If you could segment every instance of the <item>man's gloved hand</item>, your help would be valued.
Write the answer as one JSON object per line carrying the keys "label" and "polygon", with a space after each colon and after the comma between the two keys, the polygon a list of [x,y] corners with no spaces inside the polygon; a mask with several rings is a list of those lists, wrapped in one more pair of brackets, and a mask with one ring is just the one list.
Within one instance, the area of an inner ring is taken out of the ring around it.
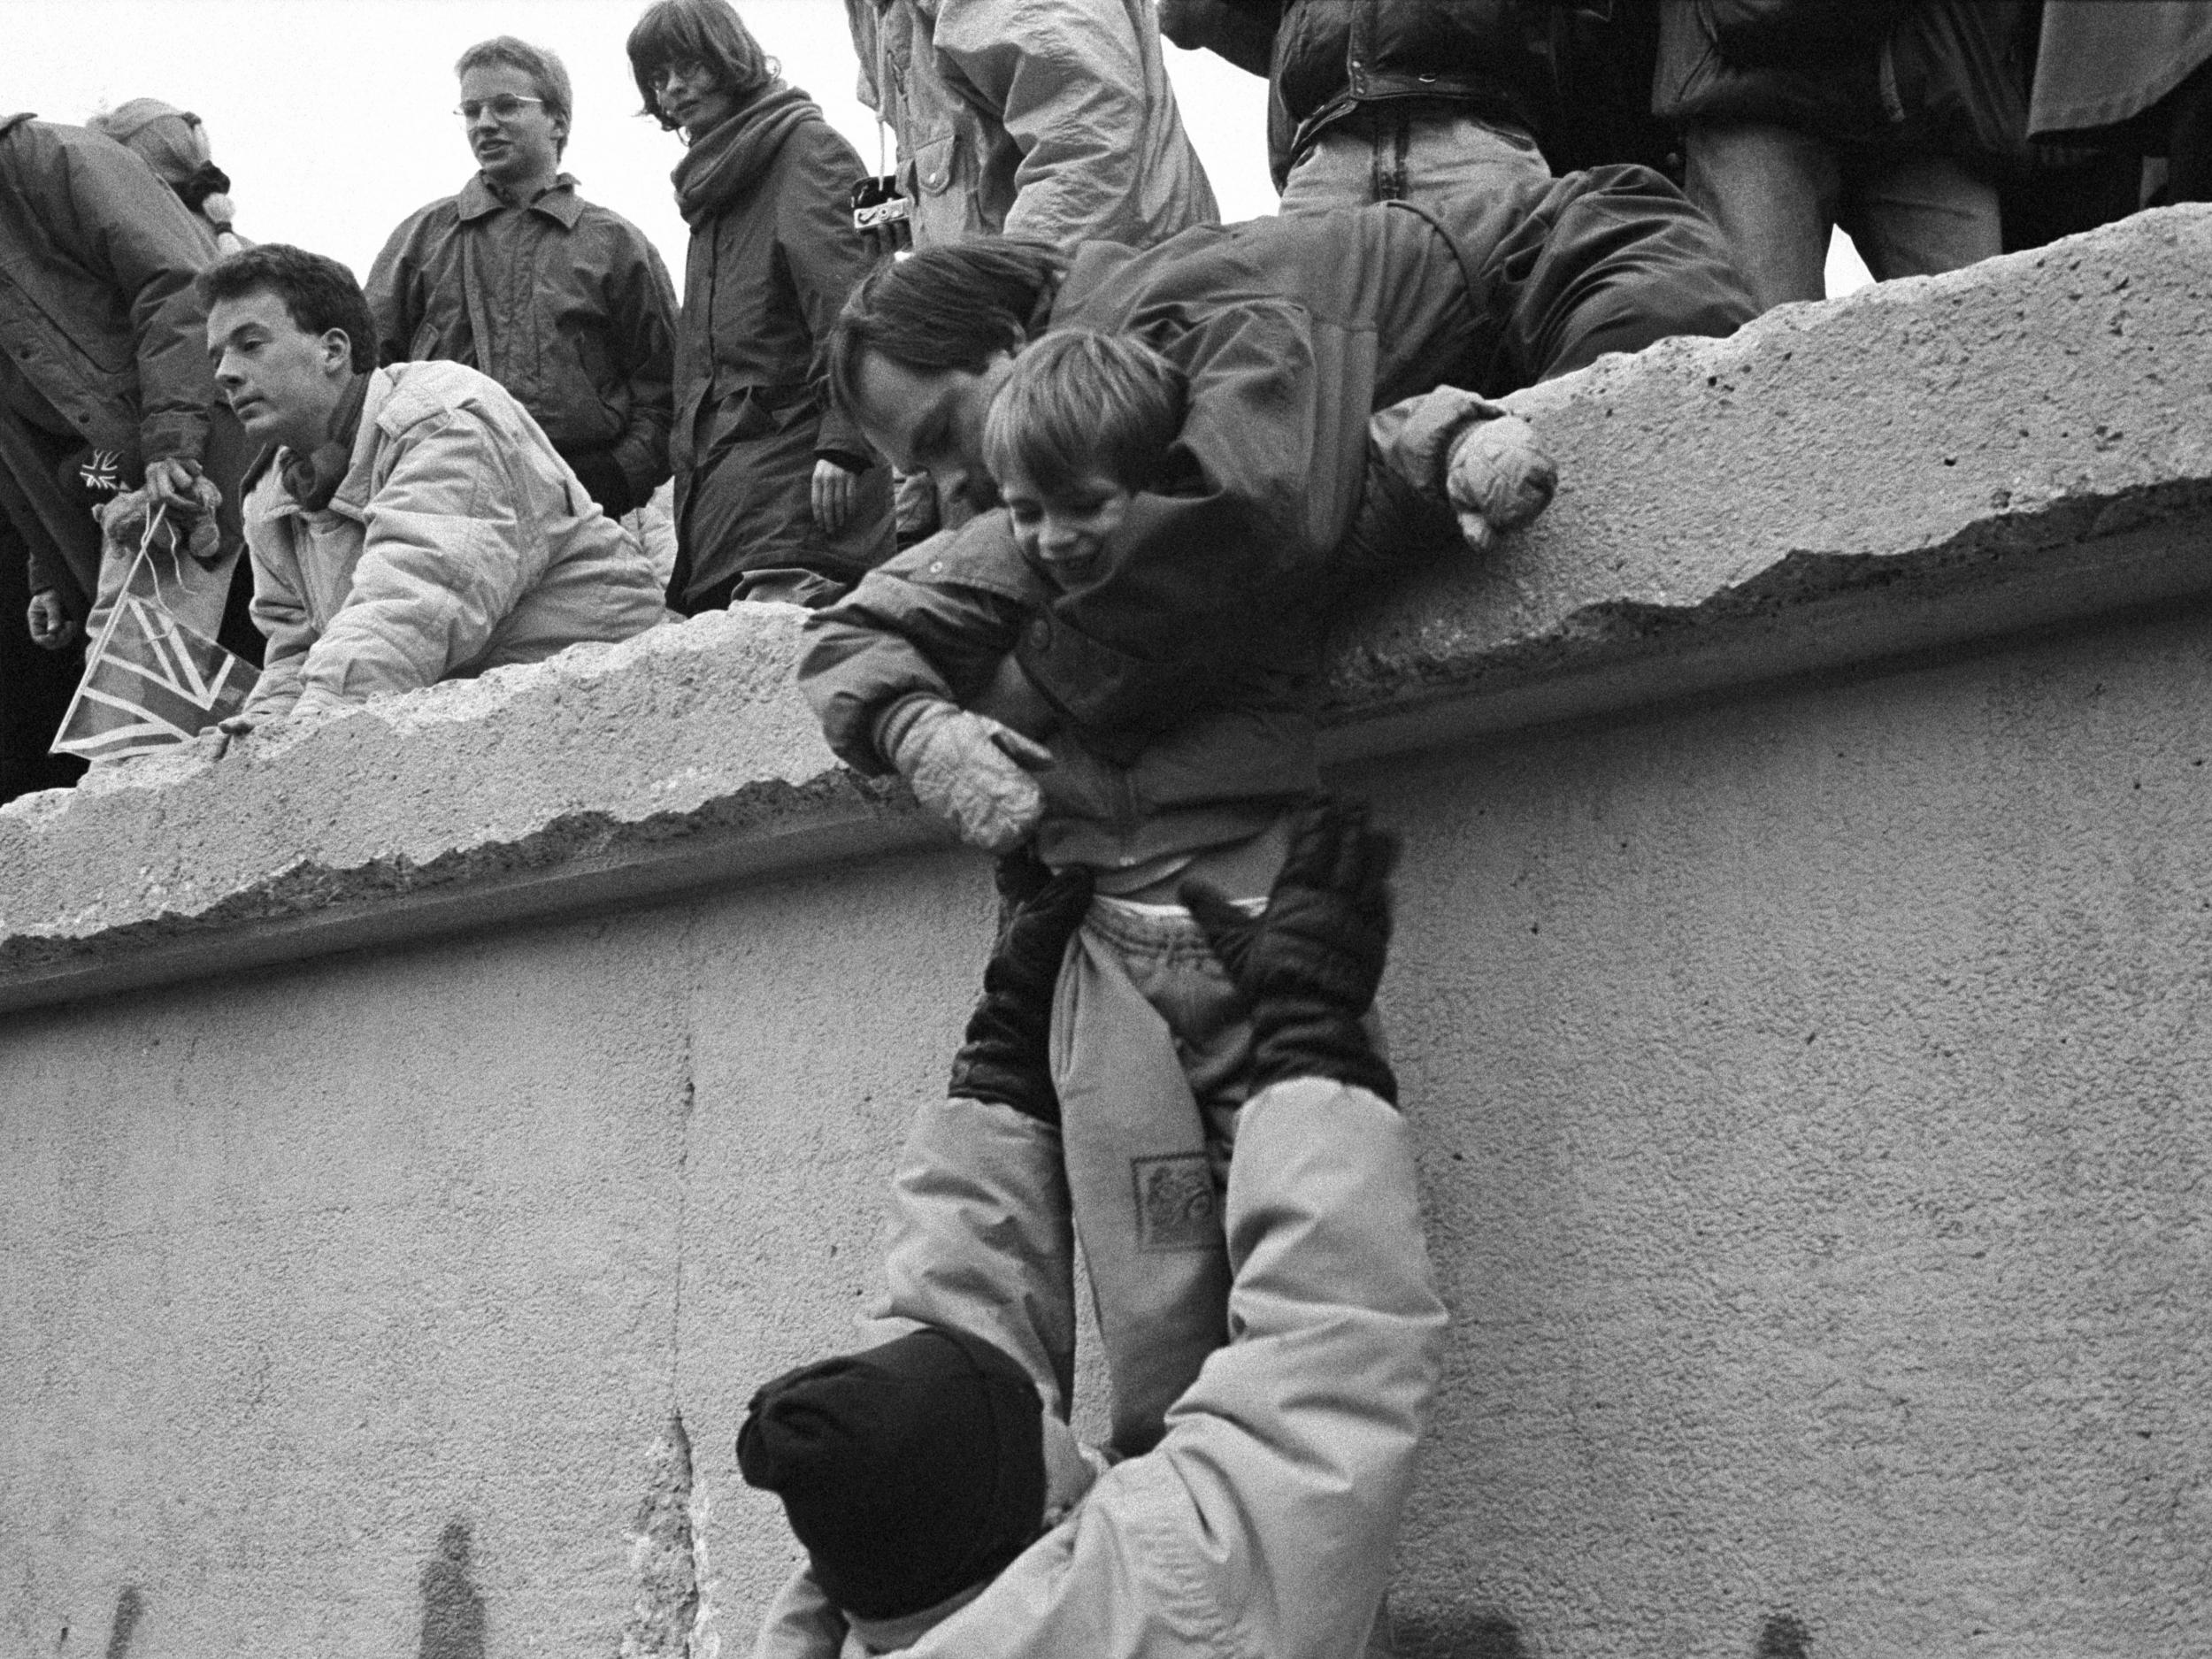
{"label": "man's gloved hand", "polygon": [[1551,501],[1557,483],[1556,466],[1538,443],[1533,429],[1517,416],[1501,415],[1470,425],[1453,444],[1447,467],[1447,493],[1467,544],[1475,551],[1486,551],[1502,534],[1534,519]]}
{"label": "man's gloved hand", "polygon": [[169,509],[156,534],[156,550],[169,551],[181,532],[184,551],[201,565],[211,567],[222,557],[216,512],[221,503],[220,492],[212,481],[203,476],[188,480],[188,506],[175,495],[173,480],[158,493],[151,485],[124,493],[95,510],[104,539],[103,558],[119,557],[127,561],[135,557],[145,535],[149,515],[158,507]]}
{"label": "man's gloved hand", "polygon": [[1004,852],[1028,838],[1042,816],[1042,795],[1030,773],[1048,769],[1055,764],[1049,750],[994,719],[965,711],[941,698],[917,695],[902,701],[886,715],[877,734],[877,747],[905,779],[926,808],[954,826],[966,842],[991,852]]}
{"label": "man's gloved hand", "polygon": [[1216,889],[1195,879],[1182,883],[1178,895],[1201,926],[1246,1005],[1254,1027],[1253,1087],[1302,1077],[1325,1077],[1363,1088],[1395,1104],[1395,1078],[1374,1048],[1362,1022],[1372,1003],[1386,962],[1392,920],[1389,879],[1400,849],[1396,835],[1371,828],[1362,804],[1328,801],[1302,811],[1293,827],[1290,849],[1262,914],[1248,917]]}
{"label": "man's gloved hand", "polygon": [[1054,874],[1025,849],[1000,859],[996,873],[1003,918],[999,939],[984,975],[984,994],[971,1017],[962,1048],[954,1064],[949,1092],[952,1097],[1000,1102],[1041,1122],[1057,1125],[1061,1114],[1050,1076],[1048,1043],[1055,989],[1065,949],[1091,902],[1092,872],[1079,865]]}

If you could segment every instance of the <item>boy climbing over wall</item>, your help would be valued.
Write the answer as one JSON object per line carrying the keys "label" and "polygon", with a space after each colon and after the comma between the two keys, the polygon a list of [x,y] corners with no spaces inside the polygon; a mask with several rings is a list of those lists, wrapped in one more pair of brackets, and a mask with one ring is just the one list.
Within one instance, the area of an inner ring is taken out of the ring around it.
{"label": "boy climbing over wall", "polygon": [[[1052,1101],[1009,1103],[1027,1123],[998,1121],[978,1144],[959,1101],[918,1122],[901,1179],[910,1200],[1016,1156],[1008,1142],[1044,1141],[1038,1202],[1063,1191],[1088,1265],[1114,1395],[1111,1444],[1124,1455],[1145,1451],[1162,1433],[1164,1412],[1225,1339],[1229,1271],[1219,1217],[1238,1115],[1251,1091],[1252,1038],[1245,1007],[1208,942],[1270,892],[1319,786],[1310,694],[1330,599],[1408,562],[1408,551],[1462,539],[1476,546],[1533,517],[1550,498],[1554,474],[1525,425],[1471,392],[1443,387],[1373,416],[1360,511],[1326,580],[1282,593],[1249,626],[1266,640],[1163,731],[1099,733],[1061,718],[1008,652],[1007,637],[1036,621],[1051,595],[1097,576],[1139,495],[1186,488],[1187,387],[1181,370],[1136,338],[1067,329],[1025,350],[996,392],[982,429],[982,448],[1010,526],[1015,553],[985,586],[873,580],[817,620],[801,683],[832,723],[848,704],[872,711],[871,744],[972,841],[993,849],[1033,833],[1034,858],[1002,861],[1010,914],[1050,870],[1083,914],[1053,972]],[[893,1255],[893,1314],[943,1320],[942,1233]],[[1036,1313],[1048,1337],[994,1336],[1033,1365],[1040,1386],[1065,1407],[1073,1334],[1067,1317]],[[1003,1248],[1056,1263],[1067,1251],[1048,1237],[1013,1238],[1004,1225],[979,1227]],[[972,764],[977,743],[1006,754],[1015,766]],[[1001,1277],[979,1259],[966,1263],[972,1282]]]}

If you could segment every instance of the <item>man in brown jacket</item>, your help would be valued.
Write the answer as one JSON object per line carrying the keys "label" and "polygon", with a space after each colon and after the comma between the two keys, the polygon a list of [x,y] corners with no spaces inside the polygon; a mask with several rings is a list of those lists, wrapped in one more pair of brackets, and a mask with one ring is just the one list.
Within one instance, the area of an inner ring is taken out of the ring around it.
{"label": "man in brown jacket", "polygon": [[617,213],[580,197],[574,178],[558,170],[572,113],[569,78],[555,54],[505,35],[471,46],[457,63],[464,131],[480,169],[457,195],[429,204],[400,225],[378,257],[366,285],[380,364],[440,358],[466,364],[496,379],[528,410],[609,516],[618,518],[644,504],[668,476],[677,301],[665,267],[641,231]]}

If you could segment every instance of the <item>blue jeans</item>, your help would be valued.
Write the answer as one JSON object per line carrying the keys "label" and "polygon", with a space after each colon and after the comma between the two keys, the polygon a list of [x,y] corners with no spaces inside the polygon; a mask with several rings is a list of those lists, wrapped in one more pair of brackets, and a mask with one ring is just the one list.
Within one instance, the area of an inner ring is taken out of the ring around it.
{"label": "blue jeans", "polygon": [[1326,129],[1292,168],[1285,183],[1279,210],[1284,215],[1393,201],[1408,201],[1434,212],[1448,229],[1457,230],[1454,204],[1464,201],[1471,216],[1495,194],[1532,181],[1541,184],[1553,176],[1532,137],[1516,127],[1426,105],[1371,106]]}
{"label": "blue jeans", "polygon": [[1997,190],[1948,157],[1932,154],[1880,154],[1842,148],[1815,135],[1777,126],[1747,123],[1692,127],[1685,135],[1686,192],[1720,227],[1754,300],[1762,311],[1781,303],[1824,299],[1825,262],[1832,227],[1841,227],[1877,280],[1948,272],[2002,251]]}

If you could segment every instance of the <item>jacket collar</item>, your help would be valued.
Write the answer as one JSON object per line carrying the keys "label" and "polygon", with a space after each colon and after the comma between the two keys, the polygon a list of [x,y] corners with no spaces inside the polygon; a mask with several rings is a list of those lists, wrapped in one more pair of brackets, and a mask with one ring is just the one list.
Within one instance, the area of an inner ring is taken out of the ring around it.
{"label": "jacket collar", "polygon": [[[365,522],[375,454],[382,435],[378,424],[380,413],[396,385],[399,372],[407,365],[399,365],[371,373],[349,464],[326,509],[357,522]],[[289,451],[279,449],[256,464],[255,472],[272,471],[279,480],[272,493],[273,498],[265,516],[272,518],[303,515],[306,511],[284,490],[280,482],[282,460]]]}
{"label": "jacket collar", "polygon": [[[541,213],[560,224],[565,230],[572,230],[581,215],[584,204],[576,192],[577,180],[565,173],[558,174],[551,186],[527,205],[526,211]],[[496,191],[480,172],[470,179],[457,196],[459,220],[465,223],[492,214],[514,205]]]}

